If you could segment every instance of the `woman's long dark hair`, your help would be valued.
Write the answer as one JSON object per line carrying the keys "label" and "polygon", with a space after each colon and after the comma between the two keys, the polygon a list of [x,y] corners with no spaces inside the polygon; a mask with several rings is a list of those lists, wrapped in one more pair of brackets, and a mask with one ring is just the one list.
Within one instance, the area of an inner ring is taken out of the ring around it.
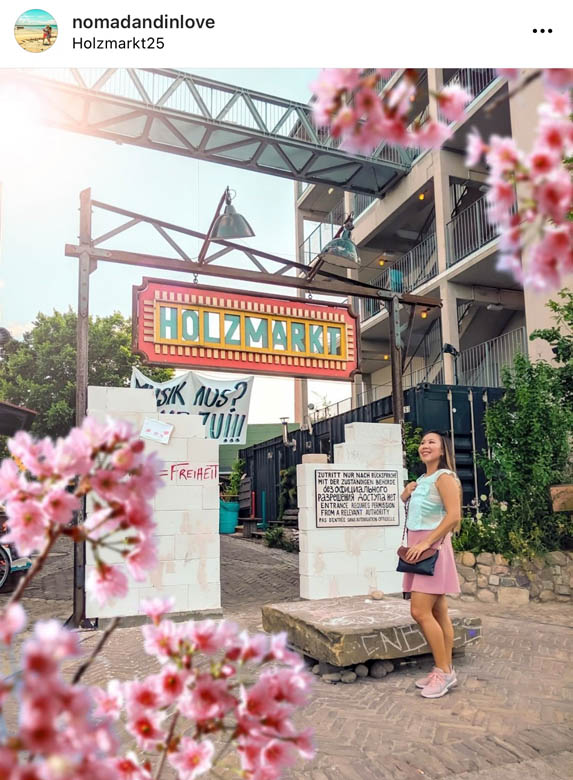
{"label": "woman's long dark hair", "polygon": [[[428,430],[423,433],[422,440],[427,434],[432,434],[436,435],[440,438],[442,446],[442,453],[438,465],[438,469],[447,469],[453,472],[457,476],[455,465],[455,459],[449,434],[435,430]],[[463,491],[460,480],[458,479],[460,498],[460,510],[462,510],[463,504]],[[461,525],[461,517],[454,531],[459,532]]]}

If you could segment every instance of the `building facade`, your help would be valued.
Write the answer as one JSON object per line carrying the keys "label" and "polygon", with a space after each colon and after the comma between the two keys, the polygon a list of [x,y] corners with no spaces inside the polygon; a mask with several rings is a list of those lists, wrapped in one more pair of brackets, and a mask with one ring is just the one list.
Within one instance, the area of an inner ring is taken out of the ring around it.
{"label": "building facade", "polygon": [[[432,297],[442,301],[441,308],[416,308],[409,336],[403,376],[404,389],[422,382],[500,387],[502,365],[511,363],[517,350],[536,358],[552,359],[551,350],[545,342],[528,339],[533,330],[553,324],[546,303],[551,296],[523,290],[511,274],[496,269],[499,252],[498,229],[487,222],[487,168],[483,162],[471,169],[465,166],[466,135],[475,126],[486,140],[493,134],[513,137],[521,150],[530,151],[537,123],[537,108],[544,96],[539,78],[512,97],[506,80],[498,77],[494,69],[421,69],[419,73],[418,96],[412,106],[411,121],[441,118],[434,94],[442,85],[459,83],[475,96],[462,120],[453,124],[453,134],[440,150],[407,150],[408,168],[381,197],[351,193],[338,186],[295,184],[296,236],[299,262],[309,264],[335,235],[347,214],[354,213],[354,235],[361,262],[354,274],[361,280],[385,289]],[[390,349],[388,313],[378,301],[361,299],[352,301],[361,321],[362,374],[354,382],[352,405],[357,406],[389,395],[391,386]],[[296,380],[296,420],[303,422],[308,403],[305,381]],[[399,80],[402,71],[397,70],[379,89],[388,90]],[[401,323],[408,324],[410,307],[402,307]]]}

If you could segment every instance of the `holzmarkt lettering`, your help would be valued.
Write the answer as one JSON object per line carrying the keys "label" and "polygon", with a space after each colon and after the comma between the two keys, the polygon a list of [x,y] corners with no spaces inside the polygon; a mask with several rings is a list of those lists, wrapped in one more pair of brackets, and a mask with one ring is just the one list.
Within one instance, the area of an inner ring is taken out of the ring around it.
{"label": "holzmarkt lettering", "polygon": [[299,299],[229,292],[223,289],[145,279],[140,287],[134,288],[134,347],[149,364],[201,368],[217,368],[228,371],[338,379],[349,379],[359,370],[357,327],[357,318],[348,307],[309,302]]}

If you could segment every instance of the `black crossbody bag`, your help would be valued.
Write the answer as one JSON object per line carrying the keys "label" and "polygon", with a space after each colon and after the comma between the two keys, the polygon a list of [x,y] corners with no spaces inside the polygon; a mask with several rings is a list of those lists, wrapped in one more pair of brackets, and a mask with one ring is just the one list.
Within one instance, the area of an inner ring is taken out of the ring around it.
{"label": "black crossbody bag", "polygon": [[406,555],[409,549],[408,547],[404,546],[408,513],[408,509],[410,497],[405,503],[405,516],[403,536],[401,541],[403,545],[397,550],[398,559],[397,572],[426,575],[431,577],[434,573],[435,567],[444,538],[443,537],[438,548],[430,548],[424,551],[419,559],[414,562],[406,561]]}

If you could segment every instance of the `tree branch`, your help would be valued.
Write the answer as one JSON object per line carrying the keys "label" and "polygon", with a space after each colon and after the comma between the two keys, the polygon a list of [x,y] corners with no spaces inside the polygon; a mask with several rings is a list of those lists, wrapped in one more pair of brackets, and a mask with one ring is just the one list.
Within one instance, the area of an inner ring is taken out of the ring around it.
{"label": "tree branch", "polygon": [[501,95],[484,109],[486,114],[490,114],[500,105],[516,95],[527,86],[542,75],[542,70],[537,70],[530,74],[521,82],[509,91],[507,95]]}
{"label": "tree branch", "polygon": [[116,616],[108,626],[88,659],[77,669],[72,681],[73,684],[77,684],[103,648],[110,636],[117,627],[120,619]]}
{"label": "tree branch", "polygon": [[162,753],[156,772],[154,776],[154,780],[158,780],[160,778],[169,748],[174,732],[175,728],[179,715],[179,711],[175,711],[172,718],[170,725],[169,731],[166,740],[165,747]]}

